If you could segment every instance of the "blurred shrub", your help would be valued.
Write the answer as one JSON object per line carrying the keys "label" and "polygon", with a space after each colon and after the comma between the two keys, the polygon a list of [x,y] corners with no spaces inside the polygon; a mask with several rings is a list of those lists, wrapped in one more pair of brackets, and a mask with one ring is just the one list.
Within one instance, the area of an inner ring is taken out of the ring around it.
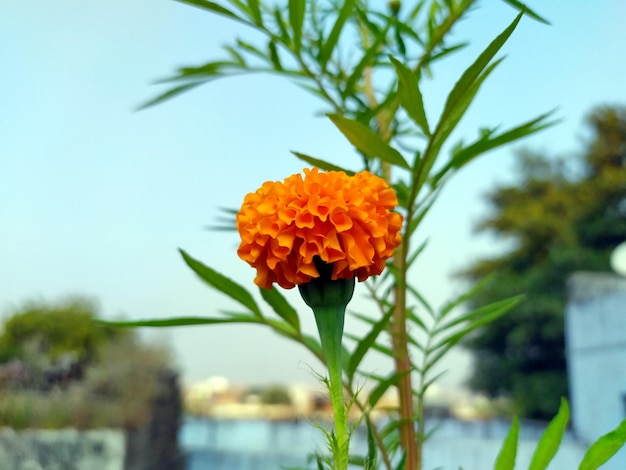
{"label": "blurred shrub", "polygon": [[271,405],[285,404],[286,405],[291,404],[291,399],[289,394],[286,388],[279,386],[275,385],[263,389],[260,394],[260,399],[261,403]]}
{"label": "blurred shrub", "polygon": [[138,427],[148,420],[157,385],[159,373],[171,364],[169,353],[163,347],[142,344],[130,330],[114,330],[97,325],[94,321],[97,317],[93,304],[80,300],[73,300],[57,306],[31,304],[17,311],[6,320],[0,335],[0,424],[16,429],[73,427],[83,429],[104,427],[127,428]]}

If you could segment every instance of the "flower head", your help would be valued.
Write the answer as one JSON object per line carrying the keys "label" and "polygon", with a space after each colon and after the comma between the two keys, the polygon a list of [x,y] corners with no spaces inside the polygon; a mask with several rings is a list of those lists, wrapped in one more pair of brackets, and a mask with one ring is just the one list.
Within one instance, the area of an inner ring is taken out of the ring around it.
{"label": "flower head", "polygon": [[292,175],[281,182],[266,182],[254,193],[247,194],[237,217],[237,228],[242,239],[237,254],[257,270],[255,284],[269,289],[274,282],[287,289],[305,283],[320,276],[314,262],[315,256],[333,267],[332,279],[351,279],[355,277],[361,282],[371,275],[379,275],[401,240],[402,216],[392,210],[398,203],[395,193],[383,179],[366,171],[350,176],[340,171],[321,172],[316,168],[304,170],[304,179],[301,174]]}

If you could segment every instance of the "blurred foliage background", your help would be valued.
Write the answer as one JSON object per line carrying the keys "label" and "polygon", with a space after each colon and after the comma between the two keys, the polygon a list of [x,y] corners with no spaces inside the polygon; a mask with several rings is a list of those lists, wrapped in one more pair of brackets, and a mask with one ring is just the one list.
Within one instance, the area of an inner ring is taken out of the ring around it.
{"label": "blurred foliage background", "polygon": [[515,414],[531,418],[546,419],[551,417],[562,396],[568,396],[564,333],[564,318],[567,278],[574,270],[609,271],[610,252],[626,238],[626,107],[598,107],[591,112],[586,123],[589,131],[580,152],[558,158],[540,153],[525,152],[519,159],[515,182],[497,187],[486,195],[492,211],[476,225],[477,232],[489,232],[510,241],[510,248],[497,256],[472,262],[460,275],[471,283],[493,273],[486,287],[469,301],[477,306],[514,295],[525,294],[525,299],[508,314],[489,324],[472,336],[466,344],[475,356],[475,367],[470,382],[472,388],[496,396],[510,396]]}
{"label": "blurred foliage background", "polygon": [[74,427],[80,429],[107,427],[131,429],[142,425],[149,419],[152,402],[156,392],[159,372],[171,367],[172,362],[168,351],[160,346],[141,343],[134,331],[108,328],[98,324],[95,304],[85,299],[75,298],[56,304],[29,302],[6,317],[0,335],[0,426],[8,426],[17,429]]}

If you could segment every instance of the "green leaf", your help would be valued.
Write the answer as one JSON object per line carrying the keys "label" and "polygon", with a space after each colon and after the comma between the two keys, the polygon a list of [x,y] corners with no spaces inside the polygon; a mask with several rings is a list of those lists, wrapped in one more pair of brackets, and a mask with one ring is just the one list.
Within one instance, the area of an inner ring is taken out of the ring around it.
{"label": "green leaf", "polygon": [[267,56],[259,49],[251,44],[240,39],[237,39],[237,43],[238,47],[239,47],[250,54],[256,57],[265,61],[267,60]]}
{"label": "green leaf", "polygon": [[294,327],[298,331],[300,331],[300,323],[298,315],[296,311],[276,288],[269,289],[259,288],[260,293],[263,298],[281,318]]}
{"label": "green leaf", "polygon": [[408,237],[412,236],[415,231],[424,218],[428,213],[434,204],[437,199],[439,192],[437,191],[432,191],[427,200],[418,205],[419,209],[407,227],[407,235]]}
{"label": "green leaf", "polygon": [[387,391],[389,387],[395,385],[401,377],[406,375],[411,371],[408,370],[397,373],[391,373],[388,377],[384,378],[378,380],[378,384],[371,390],[368,396],[368,403],[371,408],[375,407],[378,402]]}
{"label": "green leaf", "polygon": [[398,92],[401,105],[407,112],[411,118],[427,136],[431,135],[424,107],[422,95],[419,88],[419,84],[417,76],[408,68],[396,59],[390,56],[389,57],[395,68],[399,79],[398,86]]}
{"label": "green leaf", "polygon": [[406,450],[402,456],[398,464],[395,468],[395,470],[403,470],[404,468],[407,456]]}
{"label": "green leaf", "polygon": [[486,317],[492,318],[493,315],[500,316],[516,306],[523,298],[523,296],[518,296],[498,301],[481,307],[461,315],[457,318],[439,326],[439,327],[434,330],[434,334],[440,333],[462,323],[469,322],[479,321],[483,324],[483,318]]}
{"label": "green leaf", "polygon": [[[345,82],[345,85],[341,93],[344,99],[357,97],[358,93],[355,92],[355,88],[359,81],[363,76],[363,72],[365,68],[374,64],[378,55],[380,55],[381,46],[384,42],[389,26],[388,24],[383,31],[372,32],[375,36],[374,42],[365,50],[361,58],[357,64],[352,70],[352,72]],[[359,17],[366,15],[357,9],[360,13]]]}
{"label": "green leaf", "polygon": [[375,323],[369,333],[358,342],[354,350],[350,355],[346,371],[347,376],[351,379],[366,353],[368,352],[377,339],[380,334],[386,327],[394,310],[390,309],[388,313],[383,316],[379,321]]}
{"label": "green leaf", "polygon": [[[437,380],[448,372],[448,370],[444,370],[439,372],[429,379],[422,384],[420,388],[419,395],[421,399],[424,395],[425,395],[428,390]],[[419,373],[419,369],[415,368],[417,369]]]}
{"label": "green leaf", "polygon": [[569,408],[566,400],[562,397],[560,407],[558,413],[548,425],[541,438],[534,453],[528,470],[545,470],[556,453],[559,447],[569,419]]}
{"label": "green leaf", "polygon": [[348,170],[333,164],[320,159],[315,158],[296,151],[291,151],[291,153],[301,160],[313,166],[326,171],[339,171],[344,172],[349,175],[352,176],[356,173],[352,170]]}
{"label": "green leaf", "polygon": [[236,14],[220,5],[211,1],[205,0],[176,0],[182,3],[190,5],[215,13],[219,14],[243,23],[245,24],[249,24],[249,22],[238,16]]}
{"label": "green leaf", "polygon": [[505,2],[534,19],[538,21],[547,25],[550,25],[550,22],[545,19],[532,10],[525,4],[517,0],[504,0]]}
{"label": "green leaf", "polygon": [[421,318],[417,315],[414,312],[415,306],[407,311],[407,319],[411,320],[425,332],[428,333],[429,329]]}
{"label": "green leaf", "polygon": [[430,315],[431,317],[435,318],[435,313],[434,309],[421,293],[417,289],[411,285],[407,285],[407,290],[411,293]]}
{"label": "green leaf", "polygon": [[390,146],[376,133],[368,127],[358,122],[336,114],[329,114],[328,116],[335,125],[354,146],[361,151],[371,157],[377,157],[384,161],[401,167],[407,169],[411,168],[399,152]]}
{"label": "green leaf", "polygon": [[165,83],[184,79],[225,75],[229,68],[237,70],[242,68],[238,62],[233,62],[221,60],[222,61],[214,61],[206,63],[200,66],[190,67],[190,66],[178,68],[178,75],[172,78],[158,81],[157,83]]}
{"label": "green leaf", "polygon": [[579,470],[595,470],[600,467],[605,463],[619,450],[626,444],[626,420],[623,420],[616,429],[604,435],[591,445],[587,451],[579,467]]}
{"label": "green leaf", "polygon": [[519,420],[514,416],[510,430],[505,439],[498,455],[494,466],[494,470],[514,470],[518,443],[519,427]]}
{"label": "green leaf", "polygon": [[407,268],[410,268],[415,261],[423,251],[426,247],[428,242],[428,239],[426,239],[417,247],[409,257],[407,260],[406,264]]}
{"label": "green leaf", "polygon": [[159,328],[164,327],[189,326],[198,325],[217,324],[240,323],[259,323],[258,319],[254,317],[241,314],[232,314],[226,318],[196,317],[175,317],[164,319],[153,319],[139,320],[119,321],[97,320],[97,323],[105,326],[124,327],[155,327]]}
{"label": "green leaf", "polygon": [[290,339],[296,339],[298,333],[296,329],[290,324],[286,322],[281,321],[270,318],[263,319],[263,323],[269,326],[277,333],[286,337]]}
{"label": "green leaf", "polygon": [[330,33],[320,50],[319,61],[324,71],[327,63],[330,58],[337,43],[346,21],[351,17],[354,12],[354,9],[357,3],[357,0],[345,0],[338,14],[332,29]]}
{"label": "green leaf", "polygon": [[165,101],[205,83],[207,82],[204,80],[196,82],[189,83],[175,87],[142,104],[135,109],[138,111],[143,110]]}
{"label": "green leaf", "polygon": [[271,61],[274,67],[277,71],[282,71],[283,69],[278,52],[275,41],[271,39],[268,43],[268,48]]}
{"label": "green leaf", "polygon": [[377,470],[377,448],[376,443],[374,439],[371,427],[372,425],[369,419],[366,420],[367,430],[367,435],[368,451],[367,456],[365,461],[364,470]]}
{"label": "green leaf", "polygon": [[299,51],[301,47],[302,31],[306,9],[306,0],[289,0],[288,9],[289,7],[289,17],[291,28],[292,27],[295,50]]}
{"label": "green leaf", "polygon": [[449,163],[433,178],[434,185],[452,168],[458,169],[471,161],[476,157],[488,151],[535,133],[552,126],[559,121],[555,121],[545,122],[548,117],[552,115],[554,111],[550,111],[534,119],[502,133],[494,137],[487,136],[481,138],[475,142],[455,152]]}
{"label": "green leaf", "polygon": [[456,298],[446,303],[442,308],[440,312],[440,317],[445,317],[457,307],[468,301],[478,293],[484,289],[488,283],[492,281],[495,275],[491,274],[483,277],[480,281],[476,282],[468,291],[460,295]]}
{"label": "green leaf", "polygon": [[468,326],[464,327],[462,330],[452,334],[437,342],[432,349],[435,350],[445,345],[455,345],[465,336],[476,329],[492,322],[504,314],[516,305],[522,299],[522,295],[501,301],[495,302],[471,312],[465,316],[451,322],[442,327],[438,327],[436,332],[440,333],[458,324],[471,320]]}
{"label": "green leaf", "polygon": [[263,24],[260,6],[259,0],[247,0],[248,6],[254,23],[258,26],[263,26]]}
{"label": "green leaf", "polygon": [[491,61],[511,35],[523,15],[521,12],[510,25],[499,35],[495,38],[479,56],[465,71],[455,85],[448,96],[442,113],[436,128],[424,154],[418,173],[416,186],[420,189],[422,185],[426,180],[443,144],[460,120],[471,103],[482,83],[499,63],[501,59],[490,65]]}
{"label": "green leaf", "polygon": [[433,356],[429,356],[428,360],[421,370],[418,371],[422,374],[425,374],[441,360],[441,358],[447,354],[447,352],[455,345],[452,343],[445,343],[441,345],[430,349],[429,353],[432,353],[433,351],[437,351]]}
{"label": "green leaf", "polygon": [[450,114],[452,109],[458,105],[462,100],[462,98],[476,81],[500,49],[512,34],[524,13],[520,13],[510,25],[499,35],[498,35],[463,74],[450,93],[448,97],[442,114],[446,116]]}
{"label": "green leaf", "polygon": [[182,248],[180,252],[187,265],[203,280],[208,284],[249,309],[255,315],[260,318],[264,318],[252,296],[244,287],[240,285],[197,260],[188,255]]}
{"label": "green leaf", "polygon": [[273,11],[274,16],[276,23],[279,27],[280,31],[280,36],[284,44],[290,44],[291,40],[289,36],[289,32],[287,31],[287,27],[282,15],[283,9],[282,5],[281,7],[277,6]]}
{"label": "green leaf", "polygon": [[442,146],[452,132],[471,104],[480,87],[484,81],[499,64],[502,58],[489,65],[486,69],[468,88],[453,108],[451,108],[449,114],[442,114],[432,137],[429,142],[417,171],[419,177],[417,185],[419,189],[427,179],[431,169],[437,157]]}

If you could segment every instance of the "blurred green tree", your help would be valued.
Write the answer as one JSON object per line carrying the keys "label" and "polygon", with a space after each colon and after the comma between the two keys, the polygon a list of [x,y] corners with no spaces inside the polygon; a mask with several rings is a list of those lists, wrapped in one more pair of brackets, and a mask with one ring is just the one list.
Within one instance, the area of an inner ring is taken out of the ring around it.
{"label": "blurred green tree", "polygon": [[25,360],[34,355],[39,356],[51,363],[66,355],[71,355],[78,363],[93,360],[104,343],[116,337],[129,334],[128,332],[99,325],[94,322],[96,318],[96,308],[93,303],[85,299],[74,298],[56,305],[39,302],[30,302],[19,308],[5,319],[0,335],[0,362],[16,359]]}
{"label": "blurred green tree", "polygon": [[626,107],[603,107],[591,112],[587,122],[592,133],[582,152],[561,160],[526,152],[519,161],[518,179],[515,184],[498,187],[487,195],[492,211],[477,225],[477,232],[489,231],[511,242],[509,249],[499,256],[475,261],[460,274],[466,279],[474,282],[494,272],[486,281],[486,287],[470,300],[473,305],[478,306],[517,294],[526,294],[526,299],[511,312],[477,332],[466,344],[475,355],[476,365],[470,380],[471,387],[494,396],[510,396],[515,412],[529,418],[548,419],[558,409],[560,396],[568,396],[564,335],[564,311],[566,300],[566,279],[575,270],[608,271],[610,251],[626,238]]}
{"label": "blurred green tree", "polygon": [[275,385],[266,387],[261,391],[260,395],[260,399],[261,403],[271,405],[278,405],[280,404],[287,405],[291,404],[291,398],[286,388],[282,386],[278,385]]}
{"label": "blurred green tree", "polygon": [[162,374],[171,370],[172,359],[168,350],[161,346],[141,343],[133,330],[106,327],[97,321],[97,309],[94,303],[82,298],[75,298],[59,303],[29,302],[6,317],[0,333],[0,404],[0,422],[15,429],[75,427],[81,429],[104,427],[127,428],[135,429],[150,421],[154,398],[162,387]]}

